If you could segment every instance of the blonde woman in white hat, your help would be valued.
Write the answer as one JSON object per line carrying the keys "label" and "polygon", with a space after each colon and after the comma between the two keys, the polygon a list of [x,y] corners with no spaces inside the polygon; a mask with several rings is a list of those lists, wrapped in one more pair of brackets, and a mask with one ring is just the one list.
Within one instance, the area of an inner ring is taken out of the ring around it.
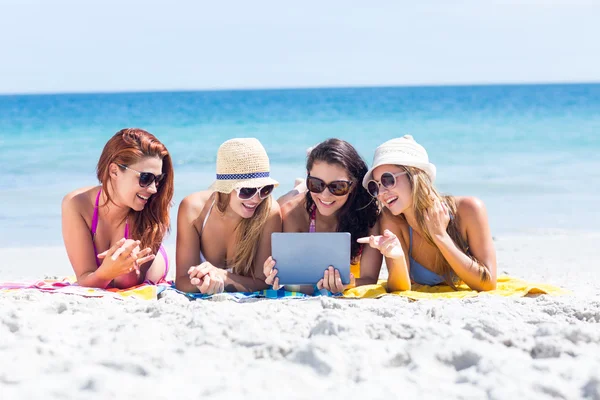
{"label": "blonde woman in white hat", "polygon": [[256,138],[239,138],[225,141],[218,150],[216,180],[207,191],[198,192],[184,198],[179,207],[177,224],[176,271],[176,287],[181,291],[211,294],[226,291],[253,291],[266,288],[262,266],[271,253],[271,232],[281,232],[282,222],[279,206],[272,198],[271,193],[279,183],[271,178],[269,160],[265,149]]}
{"label": "blonde woman in white hat", "polygon": [[431,286],[445,283],[453,286],[462,281],[473,289],[482,291],[493,290],[496,286],[496,256],[485,207],[481,200],[473,197],[440,196],[433,184],[436,176],[436,168],[429,160],[426,150],[414,140],[411,135],[385,142],[376,149],[372,168],[368,171],[363,180],[363,185],[384,207],[380,221],[384,235],[358,239],[362,243],[368,243],[384,255],[389,272],[388,287],[390,291],[409,290],[412,282]]}

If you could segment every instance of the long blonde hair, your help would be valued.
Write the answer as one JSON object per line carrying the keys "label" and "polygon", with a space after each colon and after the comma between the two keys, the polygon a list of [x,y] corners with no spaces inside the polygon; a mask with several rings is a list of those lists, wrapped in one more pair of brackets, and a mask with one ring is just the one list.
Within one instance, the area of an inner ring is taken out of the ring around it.
{"label": "long blonde hair", "polygon": [[479,261],[469,253],[469,247],[466,241],[462,236],[458,226],[456,201],[453,196],[441,195],[435,188],[428,174],[422,170],[414,167],[402,166],[408,173],[407,175],[411,185],[412,190],[413,210],[418,227],[420,232],[426,241],[436,249],[436,255],[434,265],[435,272],[444,278],[445,282],[454,289],[459,281],[458,277],[434,242],[432,236],[425,223],[425,211],[435,203],[432,197],[436,198],[446,205],[450,215],[450,220],[447,229],[448,234],[459,249],[466,255],[471,258],[473,263],[479,268],[480,279],[485,282],[491,279],[489,272],[485,265]]}
{"label": "long blonde hair", "polygon": [[[271,207],[271,196],[269,196],[258,205],[254,214],[251,218],[243,218],[236,228],[236,247],[233,259],[227,260],[227,264],[238,275],[254,277],[254,264],[256,260],[256,256],[263,230],[269,216]],[[217,192],[217,208],[223,215],[229,205],[231,194]]]}

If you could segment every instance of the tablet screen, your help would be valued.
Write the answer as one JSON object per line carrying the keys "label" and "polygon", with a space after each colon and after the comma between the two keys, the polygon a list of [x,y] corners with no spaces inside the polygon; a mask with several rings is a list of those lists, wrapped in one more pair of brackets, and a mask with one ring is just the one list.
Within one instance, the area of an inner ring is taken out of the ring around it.
{"label": "tablet screen", "polygon": [[278,271],[277,275],[281,285],[304,284],[315,284],[322,278],[325,271],[330,265],[339,270],[343,285],[349,284],[350,276],[351,234],[346,232],[316,233],[281,233],[277,232],[272,234],[272,255],[276,263],[275,267]]}

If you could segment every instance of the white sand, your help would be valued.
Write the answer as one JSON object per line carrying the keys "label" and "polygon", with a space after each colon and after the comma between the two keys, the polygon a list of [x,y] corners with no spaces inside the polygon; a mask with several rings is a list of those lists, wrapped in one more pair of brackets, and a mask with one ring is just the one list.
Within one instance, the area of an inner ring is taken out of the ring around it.
{"label": "white sand", "polygon": [[[94,299],[26,290],[0,295],[0,399],[58,398],[63,399],[150,398],[264,398],[271,395],[286,398],[435,398],[511,399],[518,398],[600,398],[600,277],[597,251],[600,234],[557,232],[536,232],[526,236],[501,237],[496,241],[500,270],[523,278],[561,285],[575,290],[574,296],[509,299],[487,296],[464,300],[410,301],[393,295],[377,300],[352,300],[321,298],[306,300],[261,300],[240,304],[229,301],[190,301],[170,291],[158,301]],[[1,249],[0,280],[35,278],[72,273],[62,248]]]}

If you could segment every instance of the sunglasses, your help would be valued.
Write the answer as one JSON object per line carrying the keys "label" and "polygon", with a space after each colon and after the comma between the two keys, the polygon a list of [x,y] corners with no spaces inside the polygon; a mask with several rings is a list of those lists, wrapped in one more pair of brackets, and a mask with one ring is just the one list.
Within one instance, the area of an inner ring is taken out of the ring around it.
{"label": "sunglasses", "polygon": [[371,196],[376,197],[379,195],[379,191],[380,185],[387,189],[393,188],[396,184],[396,177],[404,175],[408,173],[407,171],[397,173],[385,172],[381,175],[380,181],[370,180],[367,185],[367,191]]}
{"label": "sunglasses", "polygon": [[248,200],[254,197],[258,193],[259,199],[263,200],[269,196],[273,191],[275,185],[267,185],[262,187],[256,188],[237,188],[235,189],[240,200]]}
{"label": "sunglasses", "polygon": [[130,170],[136,172],[139,176],[139,186],[145,188],[149,186],[154,182],[156,183],[157,189],[166,174],[154,175],[153,173],[145,172],[141,172],[122,164],[117,164],[119,167]]}
{"label": "sunglasses", "polygon": [[353,183],[352,181],[348,181],[340,180],[333,181],[327,184],[322,180],[318,178],[308,175],[306,182],[308,190],[313,193],[321,193],[327,188],[335,196],[343,196],[348,194]]}

